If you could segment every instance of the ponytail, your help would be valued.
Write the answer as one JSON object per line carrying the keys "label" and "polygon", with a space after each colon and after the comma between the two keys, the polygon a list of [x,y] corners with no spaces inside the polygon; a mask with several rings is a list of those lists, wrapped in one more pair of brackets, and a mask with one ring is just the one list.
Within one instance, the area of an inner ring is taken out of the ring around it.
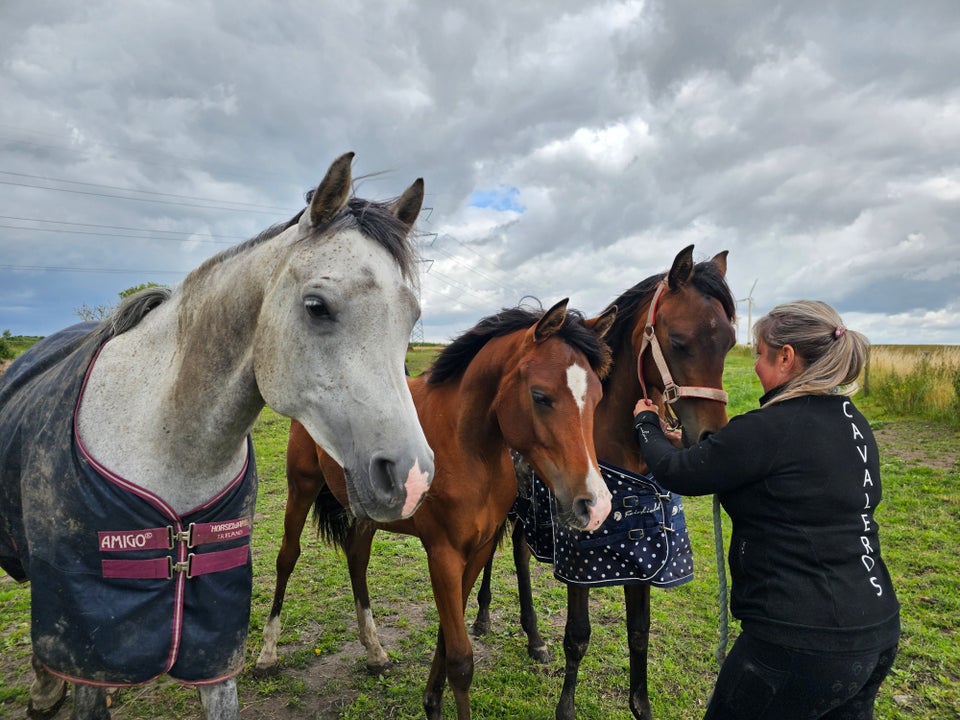
{"label": "ponytail", "polygon": [[857,379],[865,364],[869,350],[869,342],[863,334],[846,328],[837,312],[829,304],[819,301],[801,300],[778,305],[755,324],[753,329],[755,348],[762,341],[769,352],[775,352],[786,345],[792,346],[796,355],[803,363],[803,371],[786,383],[783,389],[768,404],[803,395],[854,394],[858,391]]}

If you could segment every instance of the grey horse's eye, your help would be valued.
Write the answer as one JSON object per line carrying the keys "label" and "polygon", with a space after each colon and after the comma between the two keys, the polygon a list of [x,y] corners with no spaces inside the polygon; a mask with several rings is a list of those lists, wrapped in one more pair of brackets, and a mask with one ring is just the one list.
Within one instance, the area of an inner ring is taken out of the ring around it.
{"label": "grey horse's eye", "polygon": [[321,298],[315,297],[309,297],[304,300],[305,309],[312,319],[332,319],[332,315],[326,303]]}

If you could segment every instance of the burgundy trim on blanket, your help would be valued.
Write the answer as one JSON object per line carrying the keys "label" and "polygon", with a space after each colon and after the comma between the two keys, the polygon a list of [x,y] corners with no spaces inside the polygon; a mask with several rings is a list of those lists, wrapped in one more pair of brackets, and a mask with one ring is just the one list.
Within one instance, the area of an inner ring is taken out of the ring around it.
{"label": "burgundy trim on blanket", "polygon": [[100,552],[122,552],[143,550],[172,549],[172,528],[168,526],[159,528],[148,528],[140,530],[114,531],[98,531],[98,543]]}
{"label": "burgundy trim on blanket", "polygon": [[106,578],[143,579],[171,579],[174,572],[185,572],[188,578],[231,569],[245,565],[249,557],[249,549],[247,545],[226,550],[200,554],[190,554],[185,561],[180,562],[175,566],[169,556],[158,558],[139,560],[117,560],[107,559],[101,560],[102,574]]}
{"label": "burgundy trim on blanket", "polygon": [[237,548],[214,552],[199,554],[192,554],[189,558],[189,568],[188,577],[192,577],[231,569],[246,564],[249,557],[249,547],[245,545]]}
{"label": "burgundy trim on blanket", "polygon": [[167,579],[171,577],[171,560],[169,556],[159,558],[136,560],[113,560],[107,559],[101,560],[102,576],[106,578],[162,579]]}
{"label": "burgundy trim on blanket", "polygon": [[238,519],[204,523],[193,523],[189,526],[190,536],[189,546],[192,547],[204,544],[223,542],[249,536],[251,533],[250,518],[238,518]]}

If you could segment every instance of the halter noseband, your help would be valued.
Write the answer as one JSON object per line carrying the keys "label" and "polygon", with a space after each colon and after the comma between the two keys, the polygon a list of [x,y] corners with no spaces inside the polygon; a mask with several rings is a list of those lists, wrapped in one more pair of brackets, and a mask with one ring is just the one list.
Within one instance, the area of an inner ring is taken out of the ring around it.
{"label": "halter noseband", "polygon": [[667,280],[661,280],[658,284],[655,294],[650,304],[646,323],[642,335],[641,346],[637,359],[637,371],[643,394],[644,399],[648,399],[643,373],[642,365],[645,352],[649,346],[664,386],[663,397],[665,403],[670,406],[682,397],[697,397],[717,401],[726,404],[728,400],[728,394],[723,390],[711,387],[695,386],[680,386],[675,383],[670,372],[661,348],[655,334],[655,321],[660,298],[668,286]]}

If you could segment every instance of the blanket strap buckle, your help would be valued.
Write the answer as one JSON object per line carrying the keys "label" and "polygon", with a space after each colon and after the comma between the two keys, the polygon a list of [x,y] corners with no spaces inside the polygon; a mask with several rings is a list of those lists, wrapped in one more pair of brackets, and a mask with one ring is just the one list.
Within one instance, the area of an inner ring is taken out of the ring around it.
{"label": "blanket strap buckle", "polygon": [[192,572],[192,563],[195,556],[193,553],[190,553],[185,561],[174,562],[172,557],[168,557],[169,567],[168,579],[172,579],[175,573],[185,572],[188,579],[193,577]]}
{"label": "blanket strap buckle", "polygon": [[179,531],[174,530],[174,526],[168,526],[170,541],[169,549],[173,549],[178,542],[185,542],[189,548],[194,547],[193,536],[193,532],[195,523],[191,523],[187,529]]}

